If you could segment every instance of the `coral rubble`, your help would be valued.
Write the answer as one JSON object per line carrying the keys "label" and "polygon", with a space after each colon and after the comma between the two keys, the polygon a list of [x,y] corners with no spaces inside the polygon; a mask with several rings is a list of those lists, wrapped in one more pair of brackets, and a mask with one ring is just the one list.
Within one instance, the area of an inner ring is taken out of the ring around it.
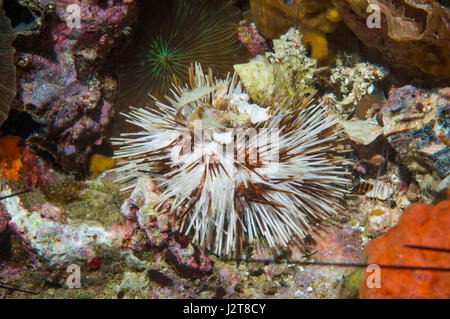
{"label": "coral rubble", "polygon": [[[95,257],[104,250],[121,247],[122,239],[120,235],[107,230],[101,225],[90,223],[65,223],[61,220],[63,213],[56,207],[48,203],[45,204],[39,209],[32,211],[27,210],[21,201],[19,197],[10,197],[1,202],[0,210],[9,217],[8,225],[21,239],[26,249],[32,258],[39,265],[44,264],[45,267],[56,267],[66,265],[81,260],[88,261]],[[12,193],[8,187],[5,187],[0,196],[8,195]]]}
{"label": "coral rubble", "polygon": [[[450,298],[448,272],[381,269],[381,289],[370,289],[366,284],[369,273],[353,268],[355,263],[390,264],[413,266],[448,267],[447,252],[407,248],[406,244],[448,249],[450,216],[449,87],[429,81],[430,89],[413,86],[428,78],[444,82],[449,72],[448,9],[430,0],[292,0],[288,1],[174,0],[167,1],[115,0],[15,0],[4,7],[18,36],[14,43],[18,80],[13,86],[13,32],[3,12],[0,0],[0,55],[0,94],[7,93],[0,103],[0,126],[5,119],[16,88],[18,92],[0,138],[0,298],[336,298],[345,297],[378,298]],[[370,50],[336,52],[328,44],[347,32],[343,21]],[[117,98],[119,90],[137,99],[123,125],[111,120],[127,99]],[[367,30],[368,3],[380,8],[381,27]],[[80,288],[70,290],[70,266],[81,269]],[[112,140],[118,147],[112,159],[109,139],[111,123],[115,131],[132,131]],[[421,75],[419,81],[404,83],[393,69],[404,69],[409,76]],[[11,128],[22,118],[39,123],[33,132],[23,123],[23,130]],[[38,293],[24,295],[23,291],[3,289],[3,282]],[[389,60],[390,70],[371,54],[377,50]],[[205,74],[195,59],[214,67]],[[243,64],[249,53],[237,41],[241,41],[255,58]],[[173,93],[160,98],[161,89],[167,90],[170,83]],[[251,5],[254,22],[245,14],[246,5]],[[275,140],[264,134],[268,128],[276,131]],[[149,93],[154,93],[149,103],[138,102]],[[127,72],[116,74],[121,59]],[[235,74],[225,76],[235,61]],[[239,6],[245,19],[238,24]],[[223,76],[214,78],[216,68]]]}
{"label": "coral rubble", "polygon": [[[168,262],[172,264],[185,276],[193,278],[201,276],[210,272],[212,267],[211,260],[207,257],[184,236],[179,233],[179,229],[174,221],[167,212],[162,214],[155,212],[153,208],[157,203],[159,197],[155,183],[151,179],[147,177],[140,180],[128,199],[126,199],[121,208],[122,215],[129,220],[138,225],[134,230],[136,233],[139,229],[145,233],[149,245],[160,250],[164,250],[163,254]],[[132,241],[131,246],[134,246]]]}
{"label": "coral rubble", "polygon": [[333,91],[324,95],[323,98],[325,100],[340,113],[348,117],[354,113],[360,101],[365,97],[376,94],[377,83],[387,76],[388,71],[385,67],[367,62],[363,62],[354,57],[348,57],[343,54],[339,54],[337,60],[336,65],[331,69],[330,84],[334,87]]}
{"label": "coral rubble", "polygon": [[24,176],[24,184],[31,189],[35,189],[41,186],[45,186],[54,183],[54,170],[50,167],[47,164],[44,160],[35,154],[31,147],[27,145],[22,159],[24,170],[23,174]]}

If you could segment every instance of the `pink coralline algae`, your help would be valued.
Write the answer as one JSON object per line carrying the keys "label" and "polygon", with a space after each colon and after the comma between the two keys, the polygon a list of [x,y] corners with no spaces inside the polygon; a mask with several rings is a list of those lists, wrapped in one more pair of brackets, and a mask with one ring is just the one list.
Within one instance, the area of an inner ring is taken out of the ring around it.
{"label": "pink coralline algae", "polygon": [[189,242],[188,239],[180,235],[179,238],[176,235],[174,240],[169,241],[166,253],[166,258],[169,263],[173,264],[178,271],[183,277],[196,278],[200,278],[205,275],[211,273],[213,265],[211,260],[207,257],[203,251]]}
{"label": "pink coralline algae", "polygon": [[[138,183],[136,187],[128,199],[126,199],[121,208],[121,214],[127,219],[137,225],[135,232],[139,230],[143,231],[146,235],[148,245],[161,253],[167,262],[175,267],[181,276],[191,278],[199,278],[212,272],[213,262],[208,258],[204,252],[192,244],[187,237],[179,233],[177,227],[171,220],[167,214],[163,214],[153,211],[153,205],[158,195],[155,183],[149,178],[143,178]],[[130,247],[139,247],[134,240],[130,242]]]}
{"label": "pink coralline algae", "polygon": [[236,287],[238,286],[241,280],[236,271],[233,270],[228,268],[225,268],[220,271],[220,275],[221,281],[224,287],[226,294],[230,295],[231,296],[235,294]]}
{"label": "pink coralline algae", "polygon": [[237,29],[239,34],[237,36],[239,41],[245,45],[252,55],[257,55],[268,49],[268,46],[263,36],[259,32],[256,27],[254,23],[249,23],[245,20],[241,21]]}
{"label": "pink coralline algae", "polygon": [[42,185],[51,185],[54,181],[54,173],[52,169],[48,167],[44,161],[34,153],[28,145],[25,148],[25,152],[22,160],[23,164],[24,174],[24,181],[26,185],[30,188],[35,189]]}
{"label": "pink coralline algae", "polygon": [[[60,210],[49,203],[45,203],[40,208],[26,209],[19,196],[14,196],[0,201],[0,219],[8,218],[8,228],[14,232],[20,239],[24,248],[28,252],[31,259],[37,266],[49,269],[69,264],[78,261],[90,262],[102,252],[102,246],[108,251],[113,250],[122,251],[127,247],[126,233],[118,232],[116,227],[108,229],[99,224],[73,222],[64,218],[65,212]],[[6,196],[11,194],[10,188],[4,185],[0,196]]]}
{"label": "pink coralline algae", "polygon": [[[17,109],[30,113],[34,119],[44,125],[45,131],[30,140],[50,152],[65,169],[78,173],[86,171],[87,158],[94,147],[104,145],[108,126],[114,113],[112,105],[116,95],[117,83],[112,76],[104,72],[104,65],[111,50],[118,45],[120,39],[124,36],[133,1],[128,0],[116,1],[55,1],[51,3],[41,0],[33,0],[32,7],[43,8],[48,22],[38,33],[18,41],[18,96],[13,106]],[[79,26],[75,16],[77,8],[79,9]],[[50,11],[48,4],[53,4]]]}

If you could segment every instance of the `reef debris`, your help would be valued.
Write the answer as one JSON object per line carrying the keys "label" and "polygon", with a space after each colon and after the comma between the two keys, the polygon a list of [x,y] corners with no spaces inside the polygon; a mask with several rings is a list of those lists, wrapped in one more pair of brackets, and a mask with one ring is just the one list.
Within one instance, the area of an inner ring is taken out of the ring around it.
{"label": "reef debris", "polygon": [[114,159],[110,157],[104,156],[100,154],[95,153],[90,157],[89,162],[90,160],[89,170],[93,178],[97,178],[100,174],[107,170],[114,168],[116,164]]}
{"label": "reef debris", "polygon": [[347,119],[355,113],[359,103],[364,97],[379,94],[377,86],[380,81],[388,75],[389,70],[382,66],[367,62],[363,62],[356,56],[348,56],[344,54],[338,54],[336,65],[331,69],[330,80],[330,86],[332,86],[332,92],[326,93],[322,98],[341,115]]}
{"label": "reef debris", "polygon": [[266,41],[262,36],[257,29],[255,24],[253,22],[249,22],[244,20],[239,23],[237,30],[238,32],[237,37],[239,41],[245,45],[252,55],[256,55],[261,54],[269,48]]}
{"label": "reef debris", "polygon": [[359,144],[364,145],[368,145],[375,141],[379,136],[383,134],[383,128],[376,124],[372,122],[368,121],[357,120],[355,121],[346,121],[342,122],[345,131],[351,140]]}
{"label": "reef debris", "polygon": [[[64,214],[61,210],[49,203],[45,203],[41,207],[34,210],[27,210],[19,197],[15,196],[2,200],[0,204],[0,210],[9,218],[8,227],[19,236],[24,246],[37,266],[43,266],[49,269],[56,267],[66,266],[71,263],[78,261],[89,261],[100,253],[111,254],[111,250],[116,249],[119,251],[125,241],[120,235],[104,228],[104,226],[91,222],[64,222]],[[4,196],[11,194],[11,190],[5,184],[0,194]]]}

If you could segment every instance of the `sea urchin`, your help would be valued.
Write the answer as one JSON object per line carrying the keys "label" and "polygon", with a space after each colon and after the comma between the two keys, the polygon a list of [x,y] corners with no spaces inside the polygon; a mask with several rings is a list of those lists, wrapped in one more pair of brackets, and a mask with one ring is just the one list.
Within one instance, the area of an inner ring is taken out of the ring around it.
{"label": "sea urchin", "polygon": [[163,191],[155,208],[160,211],[168,209],[178,224],[181,231],[192,236],[193,241],[205,248],[211,249],[217,254],[229,254],[243,247],[243,243],[262,243],[275,248],[286,247],[290,241],[296,241],[301,245],[306,237],[314,230],[317,223],[339,212],[342,208],[337,203],[346,191],[346,159],[339,154],[340,131],[336,126],[336,120],[327,114],[326,108],[321,104],[313,105],[310,97],[293,109],[274,102],[266,107],[251,104],[236,75],[223,80],[213,78],[211,70],[206,76],[197,63],[190,71],[189,85],[182,87],[175,81],[172,99],[166,104],[155,99],[155,108],[131,108],[130,114],[123,114],[129,122],[141,128],[141,132],[124,134],[112,142],[120,147],[114,156],[120,163],[114,170],[118,177],[117,182],[129,182],[125,189],[134,187],[138,177],[147,173],[152,175]]}

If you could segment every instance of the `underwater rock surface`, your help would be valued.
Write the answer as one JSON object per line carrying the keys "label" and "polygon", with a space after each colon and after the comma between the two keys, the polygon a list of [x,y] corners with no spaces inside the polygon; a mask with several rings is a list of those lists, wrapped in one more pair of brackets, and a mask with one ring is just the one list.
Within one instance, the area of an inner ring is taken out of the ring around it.
{"label": "underwater rock surface", "polygon": [[338,53],[336,65],[330,69],[329,84],[332,88],[332,92],[324,94],[323,99],[341,114],[348,117],[357,111],[361,101],[366,98],[375,96],[378,90],[379,83],[389,74],[389,70],[385,67],[360,60],[354,57],[349,57]]}
{"label": "underwater rock surface", "polygon": [[166,95],[170,95],[174,75],[180,83],[186,83],[188,79],[188,70],[191,64],[196,62],[200,63],[206,68],[212,68],[224,76],[232,70],[233,64],[245,61],[245,55],[240,54],[241,45],[237,38],[236,27],[240,19],[240,11],[228,0],[146,0],[137,2],[139,6],[139,14],[136,22],[130,26],[132,31],[129,39],[119,51],[119,56],[115,64],[120,81],[119,102],[123,112],[131,105],[136,106],[151,105],[153,102],[149,94],[162,99]]}
{"label": "underwater rock surface", "polygon": [[183,276],[196,278],[211,272],[212,268],[211,260],[199,249],[189,242],[188,238],[178,233],[178,228],[168,213],[156,213],[152,206],[156,204],[157,188],[154,182],[149,177],[144,177],[139,180],[135,188],[129,198],[127,198],[121,208],[122,215],[128,219],[138,224],[140,229],[146,233],[148,244],[152,247],[161,250],[165,249],[164,255],[167,261],[175,266]]}
{"label": "underwater rock surface", "polygon": [[[450,78],[450,9],[433,0],[403,0],[394,2],[385,0],[374,1],[362,0],[332,0],[343,20],[358,38],[363,43],[368,47],[376,50],[384,57],[385,61],[393,67],[407,72],[403,73],[410,77],[428,75],[428,78],[439,81]],[[378,13],[378,18],[374,17]]]}
{"label": "underwater rock surface", "polygon": [[425,194],[434,192],[437,186],[450,172],[450,150],[449,146],[450,128],[450,88],[444,88],[433,90],[425,90],[409,85],[398,88],[394,88],[390,90],[388,101],[381,111],[384,127],[384,134],[391,145],[396,151],[399,159],[412,174]]}
{"label": "underwater rock surface", "polygon": [[[81,174],[85,171],[88,157],[94,148],[105,144],[108,140],[106,132],[114,112],[112,107],[117,91],[117,82],[104,69],[110,50],[118,45],[119,39],[123,37],[132,1],[126,0],[105,6],[96,1],[56,1],[52,2],[52,10],[48,10],[48,1],[28,1],[30,7],[46,8],[48,22],[41,29],[39,33],[18,40],[18,97],[14,105],[16,109],[30,113],[36,121],[44,125],[45,129],[31,140],[45,149],[67,170]],[[77,5],[80,11],[80,20],[78,26],[68,6],[72,4]]]}
{"label": "underwater rock surface", "polygon": [[238,31],[237,39],[246,46],[249,51],[252,55],[257,55],[268,49],[268,46],[266,41],[259,32],[253,22],[250,23],[243,19],[239,24],[237,31]]}
{"label": "underwater rock surface", "polygon": [[[2,201],[0,207],[3,217],[7,216],[9,220],[8,227],[12,230],[20,237],[25,248],[38,266],[43,266],[50,269],[54,267],[60,267],[78,261],[88,261],[97,256],[103,247],[120,249],[123,239],[120,234],[115,233],[111,230],[106,230],[103,226],[98,224],[78,223],[66,223],[62,221],[64,213],[49,203],[44,204],[41,208],[31,211],[27,210],[21,202],[20,198],[16,197],[12,197]],[[6,187],[0,194],[3,196],[10,195],[11,191]]]}

